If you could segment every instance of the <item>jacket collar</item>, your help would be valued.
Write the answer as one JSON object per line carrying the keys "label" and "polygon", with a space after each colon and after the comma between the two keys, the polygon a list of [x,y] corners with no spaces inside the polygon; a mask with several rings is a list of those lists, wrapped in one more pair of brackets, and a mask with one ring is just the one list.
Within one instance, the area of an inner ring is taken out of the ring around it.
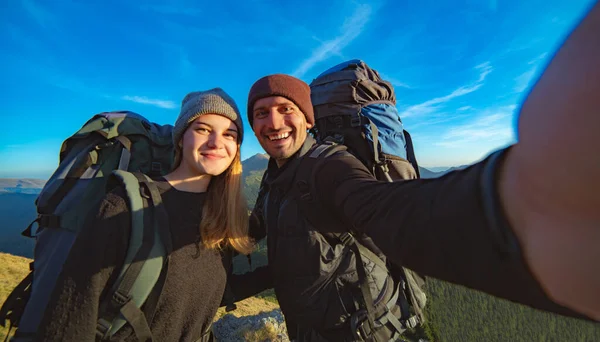
{"label": "jacket collar", "polygon": [[316,144],[316,140],[310,135],[307,135],[307,137],[299,150],[293,155],[289,159],[282,167],[278,167],[274,158],[270,158],[268,164],[267,171],[266,182],[270,184],[274,183],[277,179],[277,183],[286,183],[292,180],[296,172],[298,164],[304,155]]}

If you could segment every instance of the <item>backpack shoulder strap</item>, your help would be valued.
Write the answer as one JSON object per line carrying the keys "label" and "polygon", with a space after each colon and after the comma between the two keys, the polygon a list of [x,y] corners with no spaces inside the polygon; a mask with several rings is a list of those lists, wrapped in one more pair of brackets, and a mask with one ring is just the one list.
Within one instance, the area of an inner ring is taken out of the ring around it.
{"label": "backpack shoulder strap", "polygon": [[314,180],[322,163],[326,159],[334,154],[347,151],[347,147],[331,141],[326,141],[315,145],[304,155],[298,167],[294,182],[300,192],[299,206],[303,216],[314,226],[318,224],[323,225],[338,224],[340,223],[331,219],[331,215],[327,215],[327,213],[323,212],[324,208],[319,202],[318,195],[318,189],[315,189]]}
{"label": "backpack shoulder strap", "polygon": [[407,130],[403,130],[404,136],[405,136],[406,144],[407,159],[411,165],[412,165],[415,170],[418,179],[419,177],[420,179],[420,172],[417,160],[415,155],[414,150],[413,144],[411,136]]}
{"label": "backpack shoulder strap", "polygon": [[131,216],[131,229],[129,245],[123,266],[117,279],[113,285],[109,296],[100,304],[99,317],[97,328],[97,336],[103,339],[108,339],[127,323],[131,325],[136,335],[139,340],[151,340],[152,338],[148,322],[141,308],[157,283],[162,287],[159,278],[168,259],[168,253],[172,250],[170,235],[168,228],[168,218],[157,187],[148,176],[138,173],[132,173],[120,170],[113,172],[112,176],[124,186],[130,206]]}

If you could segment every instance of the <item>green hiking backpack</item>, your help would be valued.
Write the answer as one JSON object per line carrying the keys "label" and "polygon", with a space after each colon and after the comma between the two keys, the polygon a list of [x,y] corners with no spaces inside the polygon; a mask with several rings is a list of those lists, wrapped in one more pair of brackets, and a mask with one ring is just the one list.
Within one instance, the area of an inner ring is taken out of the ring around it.
{"label": "green hiking backpack", "polygon": [[[146,320],[139,320],[140,308],[146,300],[154,302],[146,304],[146,308],[154,306],[158,298],[149,295],[165,265],[170,248],[170,237],[167,218],[157,189],[149,177],[165,175],[172,167],[173,159],[172,126],[152,123],[140,115],[132,112],[122,111],[97,114],[84,124],[82,128],[63,142],[60,152],[59,165],[42,190],[35,202],[38,216],[22,234],[35,239],[34,260],[30,265],[31,271],[13,291],[0,309],[0,324],[5,325],[5,319],[10,322],[9,328],[18,327],[15,336],[16,341],[30,339],[35,335],[59,274],[78,233],[89,224],[105,194],[118,183],[125,187],[132,213],[132,227],[129,250],[118,280],[112,289],[113,293],[100,307],[97,335],[102,338],[108,338],[121,328],[126,321],[130,323],[139,339],[147,339],[150,332]],[[35,223],[38,227],[35,234],[32,229]],[[143,222],[155,222],[148,226]]]}

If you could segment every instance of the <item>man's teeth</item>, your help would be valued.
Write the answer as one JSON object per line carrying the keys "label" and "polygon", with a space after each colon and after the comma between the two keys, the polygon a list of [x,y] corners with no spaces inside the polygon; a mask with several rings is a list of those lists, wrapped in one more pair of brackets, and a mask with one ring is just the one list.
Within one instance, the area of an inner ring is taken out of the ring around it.
{"label": "man's teeth", "polygon": [[288,137],[289,137],[290,133],[288,132],[286,133],[281,134],[274,136],[269,136],[269,138],[271,141],[284,139]]}

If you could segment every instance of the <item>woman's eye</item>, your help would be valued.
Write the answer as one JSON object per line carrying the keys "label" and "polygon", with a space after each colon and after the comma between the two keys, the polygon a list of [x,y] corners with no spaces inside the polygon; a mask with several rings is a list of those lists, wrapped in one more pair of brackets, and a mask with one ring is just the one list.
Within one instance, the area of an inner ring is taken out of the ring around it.
{"label": "woman's eye", "polygon": [[206,128],[200,127],[201,128],[197,128],[196,131],[202,133],[207,133],[210,131]]}

